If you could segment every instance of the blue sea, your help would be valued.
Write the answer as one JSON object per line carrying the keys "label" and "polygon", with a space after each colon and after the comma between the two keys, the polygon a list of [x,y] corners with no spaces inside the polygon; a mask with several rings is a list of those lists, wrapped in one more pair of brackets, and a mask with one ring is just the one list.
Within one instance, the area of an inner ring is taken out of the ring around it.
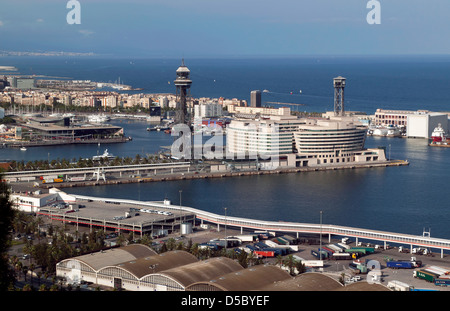
{"label": "blue sea", "polygon": [[[258,219],[318,223],[321,210],[324,223],[421,235],[423,230],[430,231],[431,236],[450,239],[450,210],[446,194],[450,172],[450,149],[429,147],[425,139],[378,138],[368,136],[365,147],[384,146],[393,159],[408,159],[410,166],[264,176],[253,176],[234,178],[180,181],[83,188],[71,188],[69,192],[97,196],[106,196],[144,200],[160,200],[167,197],[175,203],[179,203],[179,190],[183,190],[181,204],[217,213],[223,213],[226,206],[228,215]],[[356,56],[350,57],[313,56],[293,58],[215,59],[184,59],[190,70],[193,82],[190,93],[195,97],[216,97],[250,99],[250,90],[270,90],[262,95],[262,102],[278,102],[303,104],[295,109],[310,112],[322,112],[333,110],[333,78],[340,75],[348,79],[345,91],[345,109],[373,114],[377,108],[413,110],[450,111],[450,56]],[[22,74],[35,74],[105,82],[120,82],[145,89],[141,92],[151,93],[174,92],[175,71],[182,62],[177,59],[28,58],[9,58],[0,58],[0,65],[16,66]],[[113,122],[124,127],[126,135],[133,137],[133,141],[125,144],[31,148],[26,151],[0,149],[0,159],[10,158],[27,160],[68,157],[72,158],[87,157],[103,152],[106,148],[115,155],[133,157],[137,154],[154,153],[173,142],[169,134],[146,131],[146,122],[117,120]]]}

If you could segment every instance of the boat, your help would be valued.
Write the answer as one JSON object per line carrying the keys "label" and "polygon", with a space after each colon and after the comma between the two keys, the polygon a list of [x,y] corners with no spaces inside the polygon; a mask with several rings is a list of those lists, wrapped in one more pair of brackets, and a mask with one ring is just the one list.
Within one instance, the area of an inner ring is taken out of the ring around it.
{"label": "boat", "polygon": [[97,159],[97,161],[103,159],[105,159],[110,160],[115,158],[115,156],[114,155],[109,153],[108,150],[109,149],[105,149],[104,153],[101,155],[94,156],[93,155],[92,160],[96,161]]}
{"label": "boat", "polygon": [[443,129],[441,124],[439,123],[437,127],[433,130],[431,137],[432,141],[436,143],[437,142],[446,142],[447,140],[447,136],[445,130]]}
{"label": "boat", "polygon": [[106,115],[92,115],[88,116],[88,121],[92,123],[102,123],[110,121],[110,117]]}
{"label": "boat", "polygon": [[20,148],[21,151],[27,151],[27,148],[23,146],[23,147]]}

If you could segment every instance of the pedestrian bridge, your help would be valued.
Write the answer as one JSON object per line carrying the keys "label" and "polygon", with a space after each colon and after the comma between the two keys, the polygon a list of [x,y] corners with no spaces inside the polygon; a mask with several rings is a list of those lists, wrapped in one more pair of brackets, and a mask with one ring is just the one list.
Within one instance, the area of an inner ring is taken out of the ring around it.
{"label": "pedestrian bridge", "polygon": [[420,236],[390,232],[326,224],[316,224],[275,221],[268,221],[228,216],[216,214],[189,207],[170,204],[170,201],[158,202],[149,202],[123,199],[103,198],[78,195],[70,195],[81,200],[105,201],[132,204],[135,204],[144,207],[152,207],[161,208],[193,213],[202,222],[216,224],[219,232],[220,226],[235,227],[240,228],[242,232],[246,229],[275,232],[290,233],[295,233],[298,238],[300,234],[307,234],[328,235],[329,242],[332,236],[347,237],[354,237],[358,243],[359,239],[370,241],[379,241],[384,244],[384,249],[390,243],[402,245],[409,245],[412,252],[413,247],[422,247],[440,250],[442,258],[445,250],[450,250],[450,240],[439,238],[433,238],[429,236]]}

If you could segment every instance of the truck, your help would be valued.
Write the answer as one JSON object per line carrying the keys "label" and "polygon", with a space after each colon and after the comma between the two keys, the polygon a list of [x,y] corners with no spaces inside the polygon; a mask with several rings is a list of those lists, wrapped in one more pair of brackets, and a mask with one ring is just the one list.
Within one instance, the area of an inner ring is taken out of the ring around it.
{"label": "truck", "polygon": [[434,283],[437,278],[438,280],[439,276],[440,275],[423,270],[417,270],[413,272],[413,276],[416,278],[422,279],[428,282]]}
{"label": "truck", "polygon": [[421,266],[421,262],[413,261],[405,261],[401,260],[397,261],[393,260],[391,261],[387,261],[386,264],[387,267],[393,269],[411,269],[416,268]]}

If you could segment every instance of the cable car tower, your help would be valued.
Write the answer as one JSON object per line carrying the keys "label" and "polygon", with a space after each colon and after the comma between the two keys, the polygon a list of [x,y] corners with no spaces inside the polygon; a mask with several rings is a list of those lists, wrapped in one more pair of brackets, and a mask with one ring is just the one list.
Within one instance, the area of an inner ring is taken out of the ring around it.
{"label": "cable car tower", "polygon": [[340,76],[333,79],[334,89],[334,112],[335,116],[344,116],[345,112],[344,111],[344,89],[346,81],[347,80],[343,77]]}
{"label": "cable car tower", "polygon": [[190,80],[190,70],[186,67],[184,63],[184,59],[182,59],[182,63],[180,67],[176,71],[177,78],[174,82],[176,86],[176,105],[175,124],[185,124],[189,125],[190,120],[187,108],[187,102],[190,96],[190,87],[192,83],[192,80]]}

